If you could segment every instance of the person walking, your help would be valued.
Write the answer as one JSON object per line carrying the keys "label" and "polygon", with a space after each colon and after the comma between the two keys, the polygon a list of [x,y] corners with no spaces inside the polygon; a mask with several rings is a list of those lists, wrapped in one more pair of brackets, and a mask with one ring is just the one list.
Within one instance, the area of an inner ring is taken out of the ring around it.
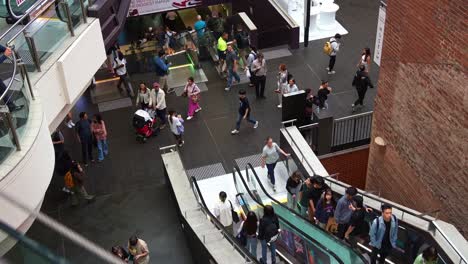
{"label": "person walking", "polygon": [[188,98],[188,113],[187,120],[191,120],[193,118],[194,114],[202,110],[202,109],[199,104],[201,91],[195,82],[193,77],[189,77],[185,86],[184,90],[184,94],[186,94]]}
{"label": "person walking", "polygon": [[205,21],[203,21],[201,16],[199,15],[197,15],[197,20],[194,24],[194,30],[196,31],[198,40],[200,41],[204,36],[206,29],[207,25]]}
{"label": "person walking", "polygon": [[358,106],[360,108],[364,106],[363,101],[368,87],[373,88],[375,88],[374,87],[369,77],[367,72],[365,71],[365,67],[364,65],[360,65],[358,70],[355,75],[353,79],[352,85],[356,88],[358,95],[358,99],[351,105],[352,107],[352,112],[355,112],[355,107]]}
{"label": "person walking", "polygon": [[260,219],[258,237],[261,243],[262,251],[262,256],[260,259],[261,264],[267,264],[267,244],[269,243],[270,247],[271,257],[271,263],[274,264],[276,263],[276,241],[278,237],[279,233],[279,221],[277,216],[274,211],[273,207],[270,205],[264,205],[264,216]]}
{"label": "person walking", "polygon": [[214,214],[216,217],[232,236],[233,233],[233,224],[232,213],[233,209],[231,201],[227,199],[227,195],[226,192],[222,191],[219,194],[219,199],[215,206],[214,210]]}
{"label": "person walking", "polygon": [[147,110],[150,107],[151,103],[151,93],[147,87],[144,82],[141,82],[139,86],[139,89],[136,100],[136,106],[143,110]]}
{"label": "person walking", "polygon": [[353,211],[350,206],[353,202],[353,198],[357,193],[357,189],[353,187],[348,187],[345,192],[345,195],[341,197],[338,201],[335,211],[335,219],[338,225],[337,236],[338,238],[343,239],[347,230],[349,226],[349,222],[352,215]]}
{"label": "person walking", "polygon": [[265,98],[264,94],[266,82],[266,77],[267,69],[266,62],[262,53],[258,53],[257,58],[253,62],[251,67],[253,75],[255,76],[255,82],[254,82],[256,90],[256,95],[257,99],[264,98]]}
{"label": "person walking", "polygon": [[324,182],[323,177],[319,176],[313,176],[308,179],[302,189],[301,194],[300,204],[301,210],[301,214],[304,216],[308,216],[309,220],[313,222],[315,217],[316,207],[325,190],[329,188]]}
{"label": "person walking", "polygon": [[354,247],[356,247],[358,242],[366,241],[369,234],[369,225],[365,218],[366,218],[366,211],[363,204],[363,200],[362,196],[354,196],[352,206],[353,212],[350,219],[348,228],[345,234],[345,239]]}
{"label": "person walking", "polygon": [[134,264],[148,264],[150,260],[149,251],[147,244],[145,241],[139,238],[135,235],[134,235],[129,238],[128,244],[128,248],[129,252],[132,257],[133,261]]}
{"label": "person walking", "polygon": [[151,98],[152,105],[155,110],[156,114],[160,121],[160,125],[159,127],[160,129],[164,129],[166,125],[167,121],[165,93],[161,88],[160,90],[160,84],[156,82],[154,83],[153,84],[153,89],[151,93]]}
{"label": "person walking", "polygon": [[284,93],[286,92],[288,83],[288,72],[285,64],[280,64],[279,67],[278,77],[277,84],[277,88],[275,91],[278,95],[279,103],[277,107],[280,108],[282,108],[282,98]]}
{"label": "person walking", "polygon": [[317,95],[318,96],[314,97],[314,103],[318,106],[317,111],[319,111],[322,109],[328,109],[328,102],[327,104],[328,95],[331,93],[332,89],[328,84],[328,81],[322,80],[321,84],[317,93]]}
{"label": "person walking", "polygon": [[127,63],[121,50],[117,51],[117,55],[114,59],[113,65],[114,71],[119,78],[119,81],[117,85],[118,90],[122,93],[124,92],[121,88],[123,84],[129,96],[129,97],[133,98],[134,94],[132,86],[130,82],[130,78],[129,78],[126,66]]}
{"label": "person walking", "polygon": [[108,155],[107,131],[106,128],[105,123],[100,114],[95,114],[93,118],[92,126],[91,128],[95,138],[96,138],[98,151],[98,162],[102,162],[104,159],[104,157]]}
{"label": "person walking", "polygon": [[228,73],[227,80],[227,85],[225,89],[226,91],[230,91],[233,82],[233,78],[235,78],[235,81],[240,82],[240,78],[237,72],[238,66],[238,57],[236,53],[231,45],[228,45],[226,55],[226,64]]}
{"label": "person walking", "polygon": [[162,88],[165,92],[166,93],[170,93],[174,92],[174,88],[168,89],[167,79],[169,72],[169,68],[171,65],[171,63],[167,63],[165,57],[165,52],[164,50],[160,50],[157,57],[154,59],[155,65],[156,73],[158,77],[158,82]]}
{"label": "person walking", "polygon": [[297,206],[297,201],[298,195],[300,192],[302,185],[302,175],[299,171],[295,171],[288,179],[286,184],[287,196],[287,204],[289,208],[295,210]]}
{"label": "person walking", "polygon": [[239,58],[239,62],[242,62],[242,69],[244,72],[247,68],[248,63],[246,59],[248,55],[248,49],[250,45],[250,41],[248,32],[245,31],[243,26],[239,23],[236,28],[236,31],[234,37],[237,49],[238,49],[240,60]]}
{"label": "person walking", "polygon": [[[24,105],[20,106],[17,106],[14,102],[14,98],[11,96],[7,95],[6,94],[2,100],[6,103],[6,104],[10,112],[18,111],[24,107]],[[0,64],[4,62],[10,55],[11,57],[12,52],[11,48],[0,45],[0,53],[4,53],[0,56]],[[7,92],[7,87],[3,81],[4,80],[0,79],[0,96]]]}
{"label": "person walking", "polygon": [[88,159],[92,162],[94,162],[93,155],[92,156],[93,141],[92,136],[91,123],[86,112],[81,112],[79,115],[80,120],[76,123],[75,128],[77,134],[77,138],[81,145],[82,155],[82,161],[85,166],[88,166]]}
{"label": "person walking", "polygon": [[329,55],[329,66],[325,69],[327,69],[329,75],[331,74],[335,74],[334,68],[336,60],[337,53],[339,52],[340,47],[341,43],[339,41],[341,40],[341,36],[338,32],[334,37],[330,38],[329,42],[330,42],[331,47],[331,51]]}
{"label": "person walking", "polygon": [[361,57],[357,65],[359,69],[360,66],[364,66],[366,74],[367,73],[369,73],[371,62],[371,53],[370,48],[366,47],[363,51],[361,55]]}
{"label": "person walking", "polygon": [[257,256],[257,247],[258,241],[257,239],[258,221],[256,214],[252,211],[249,211],[247,214],[246,220],[242,222],[238,231],[238,233],[237,237],[245,237],[246,247],[249,252],[255,257],[256,260]]}
{"label": "person walking", "polygon": [[255,129],[259,126],[259,122],[251,118],[251,108],[248,100],[246,96],[246,91],[242,89],[240,90],[239,91],[239,101],[238,118],[236,124],[236,128],[230,132],[233,135],[238,134],[240,129],[240,125],[242,120],[246,120],[251,123],[253,124],[253,128]]}
{"label": "person walking", "polygon": [[82,198],[89,202],[93,201],[95,197],[94,195],[89,195],[84,186],[84,183],[86,178],[83,170],[79,163],[78,163],[74,161],[73,160],[72,165],[70,172],[73,180],[73,186],[71,189],[71,202],[72,206],[78,206],[80,201],[79,202],[79,198]]}
{"label": "person walking", "polygon": [[254,86],[255,81],[255,77],[252,71],[252,67],[253,61],[255,61],[257,58],[257,50],[255,47],[251,46],[250,47],[251,50],[247,58],[247,71],[249,71],[248,75],[250,80],[249,86],[252,87]]}
{"label": "person walking", "polygon": [[261,166],[262,168],[267,167],[267,176],[271,185],[273,189],[273,191],[276,191],[275,178],[274,170],[279,159],[280,158],[279,153],[283,154],[285,157],[289,157],[291,155],[283,150],[275,143],[271,137],[267,137],[266,140],[266,144],[263,148],[262,153],[262,161]]}
{"label": "person walking", "polygon": [[224,67],[225,62],[226,58],[226,52],[228,47],[227,42],[228,38],[228,34],[229,33],[225,32],[217,39],[217,48],[219,64],[219,72],[222,73],[226,71]]}
{"label": "person walking", "polygon": [[373,220],[372,225],[369,232],[370,240],[369,244],[372,248],[371,259],[371,264],[376,264],[377,258],[378,258],[379,263],[385,263],[385,259],[391,252],[396,247],[396,243],[398,234],[398,221],[396,217],[392,214],[392,206],[388,204],[382,204],[381,209],[382,215],[379,217]]}
{"label": "person walking", "polygon": [[171,110],[170,112],[169,110],[169,123],[171,131],[173,134],[176,140],[179,147],[182,147],[184,143],[183,137],[184,129],[183,123],[184,121],[180,114],[176,116],[176,112]]}
{"label": "person walking", "polygon": [[317,203],[315,212],[316,222],[322,229],[326,230],[327,225],[330,219],[334,216],[334,212],[336,207],[336,202],[334,198],[333,199],[333,194],[331,189],[327,189],[324,193],[323,195]]}

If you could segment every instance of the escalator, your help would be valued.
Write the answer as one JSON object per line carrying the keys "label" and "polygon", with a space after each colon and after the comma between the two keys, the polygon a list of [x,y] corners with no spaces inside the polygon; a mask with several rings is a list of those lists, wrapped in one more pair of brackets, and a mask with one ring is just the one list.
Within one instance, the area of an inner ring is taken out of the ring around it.
{"label": "escalator", "polygon": [[6,18],[8,23],[12,23],[14,22],[22,16],[36,1],[34,0],[0,0],[0,17],[5,18]]}
{"label": "escalator", "polygon": [[277,250],[279,255],[287,256],[291,263],[311,263],[318,264],[335,263],[354,264],[367,263],[362,255],[341,241],[337,239],[320,228],[314,225],[294,211],[288,208],[274,198],[266,191],[252,165],[248,164],[244,176],[236,164],[235,168],[234,180],[238,193],[238,198],[243,210],[250,211],[255,211],[260,218],[263,214],[263,207],[268,204],[272,206],[280,221],[281,234],[277,244]]}

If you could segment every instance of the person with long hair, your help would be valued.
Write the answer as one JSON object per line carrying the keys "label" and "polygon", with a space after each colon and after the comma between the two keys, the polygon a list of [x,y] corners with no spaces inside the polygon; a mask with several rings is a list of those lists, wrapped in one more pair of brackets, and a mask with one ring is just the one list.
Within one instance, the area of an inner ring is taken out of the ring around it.
{"label": "person with long hair", "polygon": [[246,239],[246,247],[249,252],[256,258],[257,258],[257,242],[258,242],[257,238],[258,220],[257,215],[252,211],[247,212],[247,216],[246,220],[242,222],[238,233],[245,237]]}
{"label": "person with long hair", "polygon": [[90,202],[94,200],[95,196],[93,195],[89,195],[84,186],[84,184],[86,177],[84,171],[80,165],[80,164],[74,161],[73,160],[72,165],[70,171],[73,181],[73,186],[71,190],[71,200],[72,206],[76,206],[79,205],[79,197],[83,198],[87,201]]}
{"label": "person with long hair", "polygon": [[127,251],[121,246],[113,246],[111,249],[112,254],[124,261],[126,263],[128,263],[129,259],[129,255]]}
{"label": "person with long hair", "polygon": [[278,237],[279,233],[279,221],[277,216],[274,211],[273,207],[270,205],[266,205],[264,208],[264,214],[260,221],[259,227],[258,238],[261,242],[262,250],[262,256],[260,259],[260,263],[265,264],[267,263],[267,243],[271,244],[270,245],[271,257],[271,263],[274,264],[276,263],[276,241]]}
{"label": "person with long hair", "polygon": [[183,123],[184,121],[179,113],[178,116],[175,111],[171,110],[169,112],[168,118],[170,126],[171,131],[175,137],[176,140],[179,147],[182,147],[184,143],[183,138],[184,128]]}
{"label": "person with long hair", "polygon": [[333,199],[333,194],[331,189],[327,189],[323,194],[322,198],[319,200],[316,206],[316,213],[315,211],[316,222],[322,229],[326,229],[327,224],[329,220],[329,219],[333,217],[336,206],[336,202],[334,198]]}
{"label": "person with long hair", "polygon": [[288,73],[286,65],[282,63],[282,64],[279,65],[279,70],[277,78],[278,78],[277,84],[277,88],[275,91],[278,95],[279,101],[278,108],[282,108],[282,97],[286,90],[287,90],[288,80]]}
{"label": "person with long hair", "polygon": [[136,100],[136,106],[143,110],[144,110],[148,109],[151,103],[151,94],[149,90],[144,82],[141,82],[139,85],[139,89]]}
{"label": "person with long hair", "polygon": [[275,143],[273,141],[271,137],[267,137],[265,146],[263,147],[262,156],[262,163],[261,167],[264,168],[266,165],[268,173],[267,174],[270,184],[272,185],[273,191],[276,191],[275,180],[274,170],[279,159],[280,158],[279,153],[283,154],[285,157],[289,157],[291,155],[283,150]]}
{"label": "person with long hair", "polygon": [[251,66],[251,69],[255,80],[254,84],[256,89],[256,97],[257,99],[261,99],[266,98],[264,95],[266,80],[267,66],[265,58],[264,60],[264,56],[262,53],[258,53],[256,58],[253,62]]}
{"label": "person with long hair", "polygon": [[105,123],[100,114],[95,114],[93,118],[92,126],[92,131],[95,137],[97,142],[98,154],[98,162],[102,162],[104,159],[104,157],[108,155],[107,131],[106,128]]}
{"label": "person with long hair", "polygon": [[301,189],[302,183],[302,175],[299,171],[295,171],[288,179],[286,184],[287,196],[287,201],[288,207],[294,210],[297,206],[297,201],[298,195]]}
{"label": "person with long hair", "polygon": [[359,66],[363,65],[365,68],[365,72],[369,73],[371,62],[371,53],[370,48],[367,47],[363,49],[360,60],[357,66],[359,67]]}
{"label": "person with long hair", "polygon": [[194,114],[202,110],[202,109],[199,104],[200,98],[200,93],[201,91],[195,82],[193,77],[189,77],[187,80],[187,84],[185,85],[184,92],[187,95],[188,99],[188,113],[187,120],[191,120],[193,118]]}

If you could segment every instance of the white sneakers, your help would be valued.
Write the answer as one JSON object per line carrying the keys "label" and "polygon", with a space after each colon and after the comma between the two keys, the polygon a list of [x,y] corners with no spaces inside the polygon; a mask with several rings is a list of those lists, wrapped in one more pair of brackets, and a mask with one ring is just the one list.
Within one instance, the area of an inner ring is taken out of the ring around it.
{"label": "white sneakers", "polygon": [[226,87],[225,90],[226,91],[230,91],[230,87]]}
{"label": "white sneakers", "polygon": [[257,120],[253,127],[254,129],[258,128],[259,123]]}
{"label": "white sneakers", "polygon": [[328,71],[328,73],[329,75],[337,73],[334,71]]}
{"label": "white sneakers", "polygon": [[194,119],[193,118],[193,116],[189,116],[185,119],[188,120]]}
{"label": "white sneakers", "polygon": [[282,105],[280,104],[276,106],[279,108],[282,108]]}
{"label": "white sneakers", "polygon": [[234,135],[239,133],[239,130],[235,129],[231,131],[231,134]]}
{"label": "white sneakers", "polygon": [[202,108],[200,107],[194,111],[196,112],[196,113],[202,110]]}

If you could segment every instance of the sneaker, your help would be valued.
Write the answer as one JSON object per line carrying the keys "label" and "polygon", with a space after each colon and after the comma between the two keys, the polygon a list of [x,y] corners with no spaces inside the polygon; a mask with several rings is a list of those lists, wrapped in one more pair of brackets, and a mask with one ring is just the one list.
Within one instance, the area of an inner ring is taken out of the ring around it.
{"label": "sneaker", "polygon": [[232,135],[239,134],[239,130],[235,129],[231,131],[231,133]]}
{"label": "sneaker", "polygon": [[200,106],[199,108],[194,111],[197,112],[198,112],[202,110],[202,108]]}
{"label": "sneaker", "polygon": [[231,88],[230,87],[226,87],[225,90],[226,91],[230,91]]}
{"label": "sneaker", "polygon": [[254,129],[258,128],[259,123],[257,120],[253,127]]}
{"label": "sneaker", "polygon": [[329,75],[337,73],[334,71],[328,71],[328,73]]}
{"label": "sneaker", "polygon": [[181,144],[178,144],[179,147],[182,147],[184,145],[184,141],[183,140]]}
{"label": "sneaker", "polygon": [[89,201],[94,200],[95,196],[93,195],[89,195],[84,198]]}
{"label": "sneaker", "polygon": [[159,128],[160,129],[164,129],[166,126],[166,124],[162,124]]}
{"label": "sneaker", "polygon": [[351,105],[352,109],[352,112],[356,111],[355,110],[355,104],[353,104]]}
{"label": "sneaker", "polygon": [[185,119],[187,120],[191,120],[193,117],[194,116],[189,116]]}
{"label": "sneaker", "polygon": [[249,82],[249,87],[254,87],[254,84],[250,83]]}
{"label": "sneaker", "polygon": [[276,106],[279,108],[282,108],[282,105],[280,104]]}
{"label": "sneaker", "polygon": [[326,67],[326,69],[328,72],[330,68],[328,67]]}

